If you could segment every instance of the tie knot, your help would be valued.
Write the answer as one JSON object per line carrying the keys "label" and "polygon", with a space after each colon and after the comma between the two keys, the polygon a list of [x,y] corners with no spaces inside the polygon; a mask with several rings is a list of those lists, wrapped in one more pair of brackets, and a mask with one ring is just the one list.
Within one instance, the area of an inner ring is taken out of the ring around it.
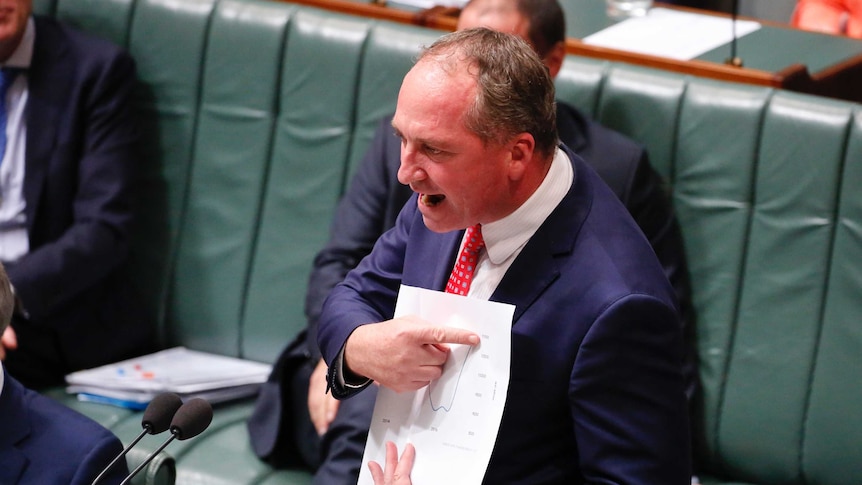
{"label": "tie knot", "polygon": [[473,226],[468,227],[465,234],[463,246],[454,266],[446,287],[446,292],[464,296],[468,294],[479,259],[478,254],[484,246],[484,242],[481,230],[481,225],[478,224]]}
{"label": "tie knot", "polygon": [[465,250],[469,251],[472,253],[478,253],[485,245],[481,230],[481,224],[476,224],[467,228],[465,238]]}

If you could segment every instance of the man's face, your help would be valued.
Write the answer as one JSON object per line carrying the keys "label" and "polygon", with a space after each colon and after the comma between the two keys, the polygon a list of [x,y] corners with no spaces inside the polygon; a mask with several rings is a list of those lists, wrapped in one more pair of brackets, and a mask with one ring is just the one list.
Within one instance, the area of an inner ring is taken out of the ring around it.
{"label": "man's face", "polygon": [[514,0],[472,0],[462,11],[458,19],[457,30],[484,27],[492,30],[517,35],[529,43],[529,21],[516,9]]}
{"label": "man's face", "polygon": [[467,69],[445,70],[435,61],[421,60],[405,77],[399,95],[393,126],[401,141],[401,164],[398,174],[399,182],[410,185],[413,191],[419,193],[418,207],[428,228],[438,233],[461,229],[473,224],[492,222],[503,217],[512,211],[510,169],[511,147],[492,142],[485,143],[462,123],[464,112],[472,103],[476,90],[475,80],[466,73]]}
{"label": "man's face", "polygon": [[12,51],[16,48],[22,37],[26,27],[28,19],[32,11],[32,0],[0,0],[0,53],[4,54],[4,59],[10,55]]}

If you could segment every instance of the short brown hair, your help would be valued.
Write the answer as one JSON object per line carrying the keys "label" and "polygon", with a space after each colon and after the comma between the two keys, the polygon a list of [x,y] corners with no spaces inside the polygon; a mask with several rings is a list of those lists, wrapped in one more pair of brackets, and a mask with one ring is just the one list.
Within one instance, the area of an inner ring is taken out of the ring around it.
{"label": "short brown hair", "polygon": [[477,94],[472,106],[466,110],[464,122],[467,127],[486,143],[492,141],[503,143],[519,133],[530,133],[534,138],[537,151],[548,156],[554,152],[558,143],[556,124],[556,110],[554,85],[547,68],[534,50],[520,37],[483,28],[476,28],[451,33],[442,37],[421,53],[418,60],[422,61],[430,58],[448,68],[461,70],[465,64],[477,82]]}

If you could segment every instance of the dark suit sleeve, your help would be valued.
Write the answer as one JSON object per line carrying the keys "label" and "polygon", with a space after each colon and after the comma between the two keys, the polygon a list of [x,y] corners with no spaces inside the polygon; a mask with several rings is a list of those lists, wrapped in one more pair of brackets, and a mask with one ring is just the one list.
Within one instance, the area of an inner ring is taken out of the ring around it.
{"label": "dark suit sleeve", "polygon": [[[34,318],[46,317],[55,313],[65,304],[101,282],[127,259],[129,248],[129,241],[133,212],[133,183],[139,163],[138,136],[131,100],[136,78],[134,61],[128,55],[116,49],[115,54],[104,62],[89,59],[78,66],[77,79],[68,81],[79,85],[70,91],[77,99],[69,101],[59,119],[66,126],[56,127],[61,133],[51,158],[38,210],[40,215],[30,222],[30,252],[9,268],[9,276],[27,309]],[[36,126],[30,126],[28,137],[35,136]],[[40,102],[32,99],[28,103]]]}
{"label": "dark suit sleeve", "polygon": [[[333,396],[340,399],[349,397],[362,389],[356,388],[343,388],[336,379],[337,369],[332,364],[340,354],[348,338],[356,328],[363,324],[380,322],[393,317],[396,298],[402,280],[403,264],[406,252],[406,244],[412,225],[416,223],[416,206],[412,205],[404,208],[398,217],[395,227],[383,234],[377,241],[372,252],[333,289],[327,300],[320,318],[320,326],[317,340],[324,358],[331,367],[328,377]],[[421,223],[421,217],[417,220]]]}
{"label": "dark suit sleeve", "polygon": [[[123,448],[119,440],[106,432],[104,437],[95,444],[82,460],[70,484],[75,485],[90,485],[93,481],[112,460],[122,452]],[[108,485],[118,485],[128,476],[129,470],[125,460],[120,460],[98,483]]]}
{"label": "dark suit sleeve", "polygon": [[330,239],[325,247],[316,255],[309,281],[305,304],[305,312],[308,319],[308,350],[312,357],[319,358],[320,354],[317,344],[317,324],[324,301],[332,288],[370,252],[379,236],[393,225],[395,216],[409,195],[409,190],[397,182],[400,147],[390,124],[391,118],[387,117],[380,122],[372,142],[356,171],[343,198],[339,202],[331,227]]}
{"label": "dark suit sleeve", "polygon": [[648,239],[662,266],[665,274],[673,287],[679,304],[680,317],[684,333],[684,373],[686,381],[686,391],[689,398],[693,396],[698,385],[696,354],[696,343],[694,335],[695,318],[691,297],[691,289],[686,255],[681,232],[670,198],[661,178],[651,165],[647,153],[643,151],[634,173],[627,203],[627,208]]}
{"label": "dark suit sleeve", "polygon": [[681,232],[668,191],[662,178],[654,168],[644,147],[623,135],[587,118],[571,105],[559,102],[558,107],[558,127],[561,141],[581,156],[596,171],[622,202],[649,241],[674,289],[679,305],[680,315],[683,327],[685,352],[684,360],[687,394],[692,398],[698,386],[695,332],[695,315],[691,299],[691,291],[685,251]]}
{"label": "dark suit sleeve", "polygon": [[689,427],[683,396],[683,384],[679,366],[681,354],[667,351],[681,348],[680,335],[673,309],[649,296],[631,295],[616,302],[601,314],[585,335],[574,364],[570,385],[569,398],[581,470],[585,483],[668,484],[688,484],[690,479]]}

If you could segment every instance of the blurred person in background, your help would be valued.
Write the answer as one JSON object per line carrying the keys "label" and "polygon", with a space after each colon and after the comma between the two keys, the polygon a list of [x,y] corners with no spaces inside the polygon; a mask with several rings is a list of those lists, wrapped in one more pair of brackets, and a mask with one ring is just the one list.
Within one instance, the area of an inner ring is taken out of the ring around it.
{"label": "blurred person in background", "polygon": [[856,38],[862,38],[862,0],[798,0],[790,23],[796,27],[808,30],[840,35],[845,35]]}
{"label": "blurred person in background", "polygon": [[[89,485],[112,459],[120,454],[123,448],[119,440],[109,431],[90,419],[45,396],[26,388],[5,370],[0,361],[0,465],[0,485],[25,484],[41,485],[50,484]],[[5,269],[0,264],[0,334],[9,326],[14,309],[14,297]],[[123,458],[100,480],[100,484],[120,484],[128,474],[127,462]]]}
{"label": "blurred person in background", "polygon": [[9,373],[29,388],[37,389],[62,384],[65,374],[150,352],[155,330],[143,321],[124,271],[129,252],[133,207],[132,185],[139,165],[138,134],[130,97],[136,82],[135,63],[127,53],[106,41],[77,32],[51,18],[32,16],[32,0],[0,0],[0,136],[0,165],[0,260],[6,267],[18,303],[11,324],[0,337],[0,356]]}

